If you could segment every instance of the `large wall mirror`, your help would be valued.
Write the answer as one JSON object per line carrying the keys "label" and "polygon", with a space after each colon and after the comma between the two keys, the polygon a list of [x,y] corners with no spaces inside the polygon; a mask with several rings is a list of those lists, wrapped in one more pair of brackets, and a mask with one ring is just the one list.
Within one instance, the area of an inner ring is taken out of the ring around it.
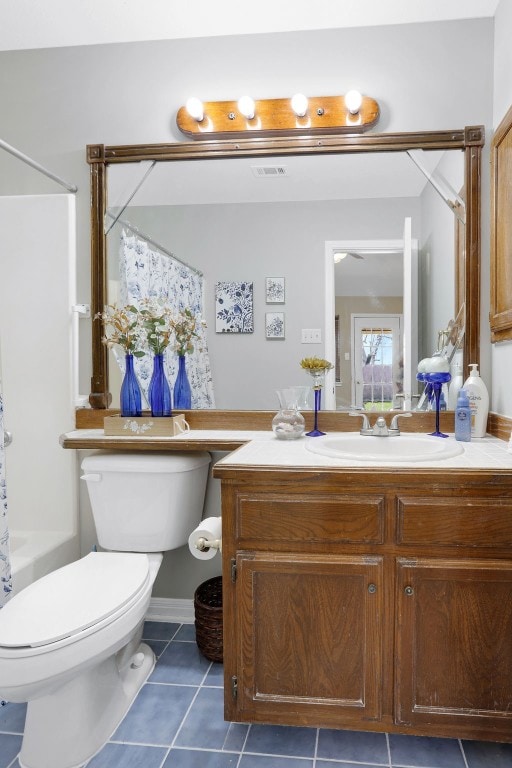
{"label": "large wall mirror", "polygon": [[[119,301],[119,258],[123,237],[135,238],[157,252],[171,255],[203,274],[205,320],[216,409],[228,410],[274,410],[277,406],[276,389],[309,383],[299,364],[303,356],[326,356],[336,364],[326,387],[326,407],[344,411],[361,400],[357,369],[361,356],[357,332],[370,324],[388,330],[398,318],[400,371],[394,373],[407,403],[417,393],[415,375],[418,360],[433,353],[440,333],[461,310],[466,313],[461,353],[465,364],[479,359],[480,170],[483,129],[477,126],[450,132],[230,140],[159,145],[121,146],[90,145],[92,233],[92,310],[95,315],[105,304]],[[253,329],[251,333],[224,333],[216,325],[215,285],[220,282],[253,284]],[[93,408],[117,407],[120,374],[114,358],[101,341],[101,326],[94,322],[92,341],[93,371],[90,400]],[[268,279],[280,278],[285,290],[276,304],[268,294]],[[268,333],[268,319],[277,316],[285,322],[277,334]]]}

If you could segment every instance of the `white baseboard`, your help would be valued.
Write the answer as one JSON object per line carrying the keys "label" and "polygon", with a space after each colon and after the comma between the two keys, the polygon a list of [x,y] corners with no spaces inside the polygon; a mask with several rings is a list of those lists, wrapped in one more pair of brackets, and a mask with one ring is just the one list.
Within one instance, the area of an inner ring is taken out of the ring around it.
{"label": "white baseboard", "polygon": [[193,599],[151,598],[149,607],[146,616],[146,620],[154,621],[193,624],[195,619]]}

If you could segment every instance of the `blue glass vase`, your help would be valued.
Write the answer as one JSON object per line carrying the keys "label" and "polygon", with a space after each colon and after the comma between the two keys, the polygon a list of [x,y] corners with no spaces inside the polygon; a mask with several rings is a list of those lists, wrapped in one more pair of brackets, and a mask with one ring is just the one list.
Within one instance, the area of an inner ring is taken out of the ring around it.
{"label": "blue glass vase", "polygon": [[172,414],[171,405],[171,391],[165,374],[163,354],[155,354],[153,364],[153,371],[148,391],[148,397],[152,416],[156,417],[163,416],[169,416]]}
{"label": "blue glass vase", "polygon": [[134,368],[133,363],[133,354],[125,354],[125,372],[120,393],[120,402],[121,416],[127,417],[142,416],[141,392]]}
{"label": "blue glass vase", "polygon": [[178,357],[179,363],[177,376],[174,387],[174,409],[191,409],[191,389],[186,370],[185,357],[183,354]]}

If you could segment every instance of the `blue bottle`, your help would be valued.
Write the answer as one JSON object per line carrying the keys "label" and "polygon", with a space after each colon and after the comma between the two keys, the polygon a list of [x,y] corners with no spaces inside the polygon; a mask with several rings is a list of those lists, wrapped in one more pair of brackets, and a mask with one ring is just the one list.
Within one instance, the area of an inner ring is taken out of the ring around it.
{"label": "blue bottle", "polygon": [[466,390],[462,389],[458,393],[457,405],[455,411],[455,439],[464,442],[471,442],[471,411],[468,396]]}

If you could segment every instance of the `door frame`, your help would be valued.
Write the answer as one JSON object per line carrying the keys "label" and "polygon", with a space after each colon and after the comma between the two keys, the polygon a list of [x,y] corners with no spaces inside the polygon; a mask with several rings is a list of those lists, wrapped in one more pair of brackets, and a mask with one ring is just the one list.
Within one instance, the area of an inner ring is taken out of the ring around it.
{"label": "door frame", "polygon": [[[380,250],[385,255],[386,251],[393,252],[404,249],[404,239],[352,240],[333,240],[325,241],[325,284],[324,297],[325,317],[324,321],[325,335],[324,349],[326,359],[332,362],[335,360],[335,285],[334,252],[341,250],[362,252]],[[329,410],[336,410],[335,373],[335,367],[326,374],[324,390],[324,409]],[[412,293],[417,296],[417,266],[418,242],[417,238],[412,238],[411,242],[412,258],[411,271]],[[417,335],[417,300],[413,304],[412,308],[414,315],[411,319],[411,325]]]}

